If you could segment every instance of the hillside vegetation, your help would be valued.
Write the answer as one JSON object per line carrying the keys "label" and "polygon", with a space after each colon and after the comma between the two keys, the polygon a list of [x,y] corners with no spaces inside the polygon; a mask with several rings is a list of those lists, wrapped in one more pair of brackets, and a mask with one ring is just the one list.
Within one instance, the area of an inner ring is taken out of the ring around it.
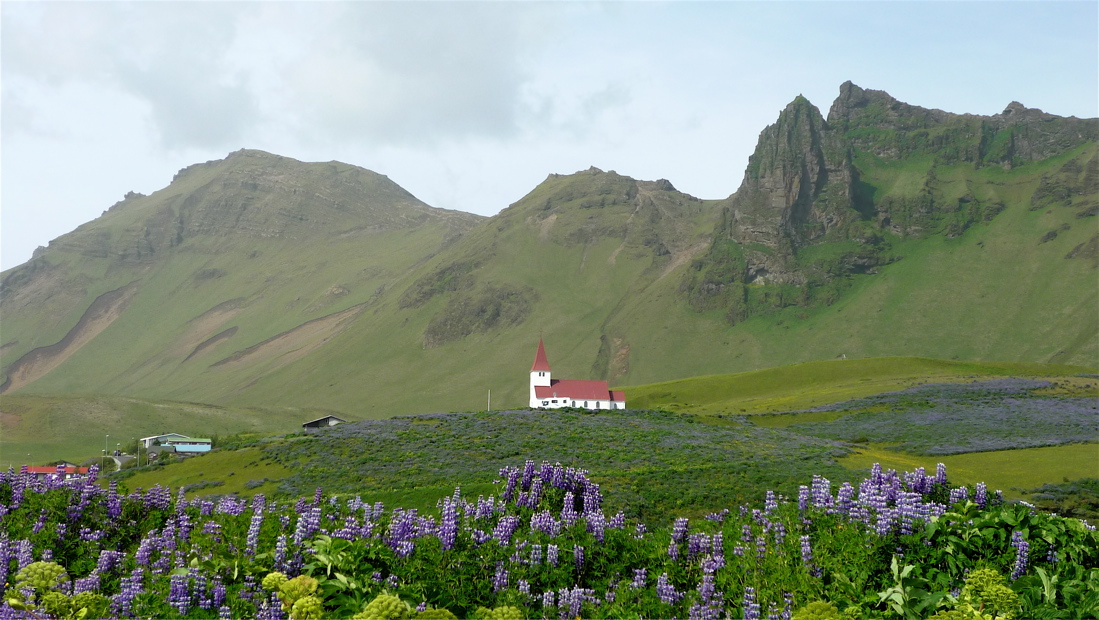
{"label": "hillside vegetation", "polygon": [[956,115],[909,106],[882,93],[845,84],[827,117],[799,97],[764,131],[738,192],[726,200],[703,200],[678,192],[668,180],[643,181],[599,168],[551,177],[491,219],[428,207],[381,175],[336,162],[307,164],[253,150],[182,170],[170,186],[150,196],[130,195],[99,218],[52,242],[28,263],[3,273],[0,294],[4,323],[0,346],[4,394],[103,394],[248,407],[289,407],[334,410],[360,418],[481,408],[490,390],[496,407],[519,407],[527,401],[526,373],[539,333],[544,337],[555,376],[636,385],[836,359],[913,356],[970,362],[1053,363],[1095,367],[1099,361],[1097,197],[1099,178],[1096,121],[1055,117],[1014,104],[994,117]]}

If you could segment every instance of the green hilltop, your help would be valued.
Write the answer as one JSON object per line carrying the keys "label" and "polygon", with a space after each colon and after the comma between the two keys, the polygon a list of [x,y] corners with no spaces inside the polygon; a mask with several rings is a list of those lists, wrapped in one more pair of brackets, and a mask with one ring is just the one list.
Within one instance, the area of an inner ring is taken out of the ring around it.
{"label": "green hilltop", "polygon": [[762,135],[739,190],[726,200],[702,200],[679,192],[667,180],[643,181],[597,169],[552,176],[491,219],[429,207],[382,175],[341,163],[304,163],[254,150],[183,169],[168,187],[149,196],[131,195],[95,220],[55,240],[27,263],[2,273],[0,355],[5,409],[18,396],[89,395],[207,403],[236,408],[334,410],[356,419],[483,408],[491,389],[493,408],[525,406],[528,368],[541,333],[556,377],[608,379],[613,385],[638,385],[822,360],[912,356],[950,360],[1071,364],[1094,368],[1099,358],[1099,232],[1099,140],[1096,119],[1064,119],[1012,104],[1000,115],[983,117],[925,110],[847,83],[826,119],[810,102],[798,97]]}

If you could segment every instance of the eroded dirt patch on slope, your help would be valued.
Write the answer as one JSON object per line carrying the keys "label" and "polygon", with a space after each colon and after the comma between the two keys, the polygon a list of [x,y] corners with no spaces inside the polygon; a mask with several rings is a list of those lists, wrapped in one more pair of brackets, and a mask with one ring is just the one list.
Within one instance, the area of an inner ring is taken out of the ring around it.
{"label": "eroded dirt patch on slope", "polygon": [[221,340],[210,342],[223,335],[230,330],[217,331],[224,323],[237,315],[243,310],[245,298],[236,298],[218,304],[189,322],[185,331],[173,344],[170,349],[172,358],[188,354],[184,361],[188,360],[210,346]]}
{"label": "eroded dirt patch on slope", "polygon": [[317,349],[350,326],[356,316],[365,308],[365,304],[360,304],[343,311],[312,320],[214,363],[211,367],[226,367],[230,368],[271,361],[278,362],[276,367],[280,367],[298,359]]}
{"label": "eroded dirt patch on slope", "polygon": [[7,379],[0,389],[0,394],[17,390],[41,378],[68,359],[81,348],[96,337],[119,317],[131,301],[138,290],[137,281],[101,295],[92,302],[74,327],[58,342],[52,345],[37,348],[27,353],[13,363],[7,370]]}

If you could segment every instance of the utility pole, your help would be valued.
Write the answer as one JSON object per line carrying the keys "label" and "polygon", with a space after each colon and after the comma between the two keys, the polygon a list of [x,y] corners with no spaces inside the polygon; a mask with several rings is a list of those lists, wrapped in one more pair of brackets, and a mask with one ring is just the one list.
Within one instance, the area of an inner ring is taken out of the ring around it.
{"label": "utility pole", "polygon": [[488,393],[488,406],[487,411],[491,411],[491,391],[489,388]]}

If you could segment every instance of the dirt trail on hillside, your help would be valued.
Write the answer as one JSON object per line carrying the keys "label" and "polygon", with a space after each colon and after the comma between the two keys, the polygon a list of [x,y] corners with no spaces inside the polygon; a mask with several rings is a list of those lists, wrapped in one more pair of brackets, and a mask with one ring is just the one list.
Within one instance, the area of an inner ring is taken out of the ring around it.
{"label": "dirt trail on hillside", "polygon": [[210,368],[219,367],[231,368],[271,361],[276,361],[276,368],[290,363],[319,348],[352,324],[355,317],[365,308],[365,304],[359,304],[341,312],[314,319],[253,346],[238,352],[213,364]]}
{"label": "dirt trail on hillside", "polygon": [[136,281],[118,289],[102,294],[93,301],[77,323],[60,341],[52,345],[37,348],[27,353],[11,365],[7,370],[8,378],[0,388],[0,394],[17,390],[41,378],[68,359],[112,324],[124,311],[139,289]]}

